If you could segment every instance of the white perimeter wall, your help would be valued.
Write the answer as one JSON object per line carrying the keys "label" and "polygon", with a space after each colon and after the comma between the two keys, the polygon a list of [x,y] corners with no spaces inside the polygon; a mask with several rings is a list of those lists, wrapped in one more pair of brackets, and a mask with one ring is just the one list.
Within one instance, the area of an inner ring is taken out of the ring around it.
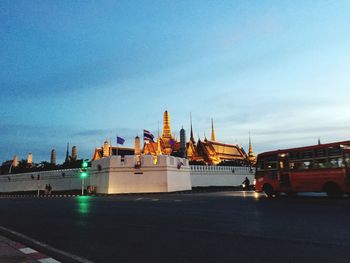
{"label": "white perimeter wall", "polygon": [[[125,156],[123,162],[120,156],[113,156],[97,160],[92,162],[91,173],[91,185],[96,185],[97,193],[106,193],[110,194],[121,193],[136,193],[159,192],[165,192],[191,190],[190,168],[187,160],[185,159],[169,156],[161,155],[157,157],[158,161],[156,165],[153,162],[153,156],[149,155],[142,155],[140,168],[135,169],[136,160],[136,156]],[[179,169],[178,166],[179,162],[183,164]]]}
{"label": "white perimeter wall", "polygon": [[240,186],[247,176],[251,184],[253,184],[254,176],[255,172],[255,168],[245,167],[220,166],[200,166],[194,165],[196,166],[191,166],[191,179],[192,187],[198,187],[221,186]]}
{"label": "white perimeter wall", "polygon": [[[31,191],[44,190],[46,184],[50,184],[52,187],[52,192],[57,191],[74,190],[81,189],[81,180],[79,176],[79,169],[65,169],[63,170],[47,171],[27,173],[18,174],[2,175],[0,177],[0,192],[4,193],[9,192]],[[90,184],[88,179],[86,185]],[[40,175],[40,179],[38,180],[38,175]],[[34,179],[31,178],[34,177]]]}
{"label": "white perimeter wall", "polygon": [[[92,167],[89,172],[90,176],[85,179],[85,190],[88,185],[96,185],[98,193],[130,193],[153,192],[165,192],[189,190],[193,187],[224,186],[239,186],[247,176],[252,184],[253,182],[255,170],[248,167],[203,166],[188,166],[188,160],[174,157],[159,156],[157,165],[153,164],[152,156],[144,155],[142,158],[141,169],[135,169],[134,166],[136,162],[135,156],[127,156],[124,163],[119,156],[113,156],[109,158],[103,158],[92,163]],[[0,175],[0,193],[27,191],[31,191],[44,190],[46,184],[51,184],[53,191],[77,190],[81,189],[81,179],[79,175],[79,169],[66,169],[62,170],[37,172],[19,174],[5,175]],[[179,161],[184,163],[179,170],[177,167]],[[100,163],[102,170],[97,170]],[[40,175],[40,180],[36,180],[39,173]]]}

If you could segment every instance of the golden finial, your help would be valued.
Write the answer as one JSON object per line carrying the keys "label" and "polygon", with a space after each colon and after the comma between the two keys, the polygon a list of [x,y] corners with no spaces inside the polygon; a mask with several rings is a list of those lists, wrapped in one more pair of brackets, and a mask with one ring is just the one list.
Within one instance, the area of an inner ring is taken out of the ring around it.
{"label": "golden finial", "polygon": [[214,129],[213,118],[211,119],[212,123],[212,127],[211,136],[211,141],[216,141],[215,133]]}

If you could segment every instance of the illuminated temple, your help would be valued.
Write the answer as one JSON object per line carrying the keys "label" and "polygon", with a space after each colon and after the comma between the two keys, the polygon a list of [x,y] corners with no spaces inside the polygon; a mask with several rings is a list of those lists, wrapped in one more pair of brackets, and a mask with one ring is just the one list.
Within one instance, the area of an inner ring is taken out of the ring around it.
{"label": "illuminated temple", "polygon": [[155,142],[151,141],[145,141],[143,151],[144,154],[161,155],[159,154],[169,155],[173,155],[178,152],[180,151],[180,142],[177,141],[172,135],[170,125],[170,117],[168,111],[164,111],[163,129],[162,134],[160,137],[158,133],[158,137]]}
{"label": "illuminated temple", "polygon": [[162,135],[158,137],[156,141],[152,142],[145,141],[143,151],[144,154],[151,154],[155,156],[161,154],[187,157],[190,161],[204,163],[214,165],[224,162],[233,162],[245,164],[254,164],[256,158],[254,154],[250,138],[249,139],[249,151],[247,155],[243,148],[237,145],[223,143],[216,141],[213,120],[212,121],[212,127],[210,140],[205,139],[200,141],[200,139],[196,142],[193,136],[192,121],[191,122],[190,140],[187,143],[184,128],[180,129],[180,142],[175,139],[172,135],[170,125],[170,117],[168,111],[164,112],[163,128]]}
{"label": "illuminated temple", "polygon": [[188,158],[193,164],[197,163],[213,165],[221,164],[225,163],[249,165],[255,164],[256,160],[249,135],[249,148],[248,155],[243,148],[236,144],[229,144],[216,141],[213,119],[211,125],[211,135],[210,140],[206,139],[195,141],[193,134],[192,123],[191,119],[190,138],[188,142],[186,140],[186,134],[183,128],[180,131],[180,141],[172,135],[170,124],[170,116],[168,111],[164,111],[162,135],[158,131],[158,136],[155,141],[149,140],[144,140],[142,151],[140,145],[140,138],[136,135],[135,142],[135,149],[125,147],[113,146],[106,140],[101,148],[95,148],[92,160],[95,160],[113,155],[121,155],[121,156],[137,154],[139,157],[140,153],[153,155],[155,157],[159,155],[169,155]]}

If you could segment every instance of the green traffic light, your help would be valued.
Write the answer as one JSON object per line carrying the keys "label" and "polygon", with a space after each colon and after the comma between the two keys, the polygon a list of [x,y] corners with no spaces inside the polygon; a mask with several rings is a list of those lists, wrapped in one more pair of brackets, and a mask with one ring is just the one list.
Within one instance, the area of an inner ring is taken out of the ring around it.
{"label": "green traffic light", "polygon": [[86,172],[81,172],[80,175],[83,179],[84,178],[88,176],[88,173]]}
{"label": "green traffic light", "polygon": [[87,161],[83,161],[82,166],[82,168],[87,168],[88,166],[88,162]]}

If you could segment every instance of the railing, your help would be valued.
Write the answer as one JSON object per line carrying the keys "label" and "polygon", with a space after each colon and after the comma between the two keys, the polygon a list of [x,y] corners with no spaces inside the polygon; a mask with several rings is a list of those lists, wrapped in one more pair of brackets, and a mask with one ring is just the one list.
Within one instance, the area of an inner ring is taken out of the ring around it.
{"label": "railing", "polygon": [[231,166],[214,166],[196,165],[192,165],[190,166],[191,170],[191,174],[255,174],[255,168],[251,167]]}

